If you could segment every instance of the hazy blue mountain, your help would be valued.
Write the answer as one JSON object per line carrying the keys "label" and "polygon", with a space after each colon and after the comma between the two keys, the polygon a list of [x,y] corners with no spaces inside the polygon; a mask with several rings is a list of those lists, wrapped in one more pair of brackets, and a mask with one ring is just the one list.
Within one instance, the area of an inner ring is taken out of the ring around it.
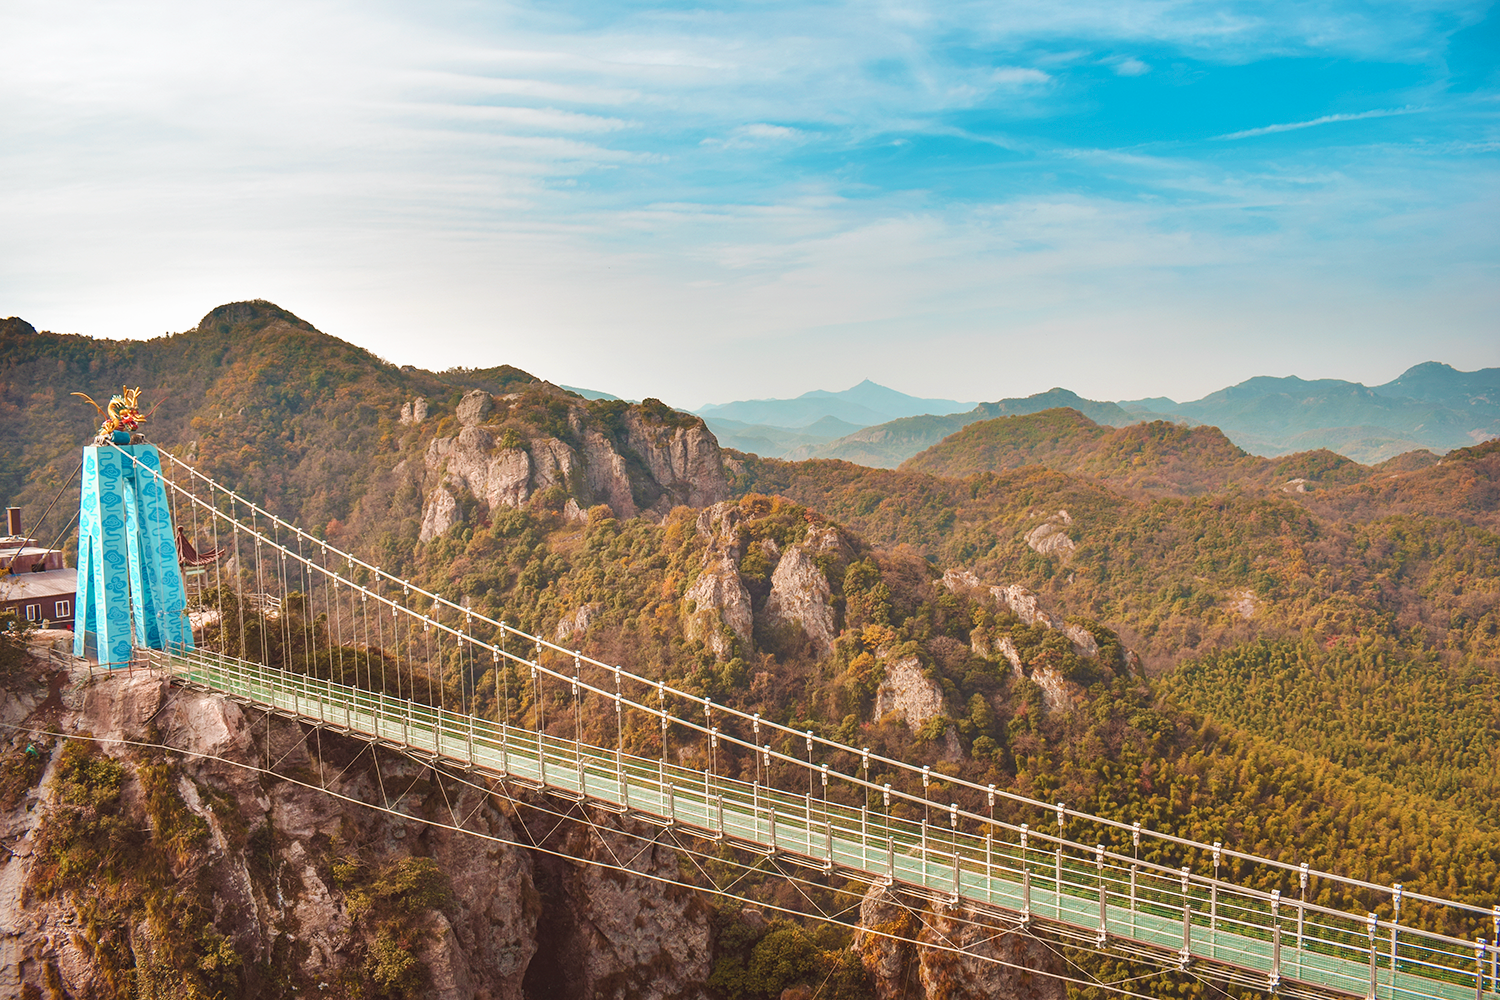
{"label": "hazy blue mountain", "polygon": [[1491,414],[1500,411],[1500,368],[1483,369],[1473,372],[1462,372],[1440,362],[1429,361],[1412,367],[1396,379],[1386,384],[1374,387],[1374,391],[1385,396],[1404,397],[1442,405],[1455,410]]}
{"label": "hazy blue mountain", "polygon": [[721,404],[707,404],[695,412],[702,417],[795,430],[807,428],[825,417],[831,417],[855,427],[865,427],[901,417],[933,413],[951,413],[966,410],[975,404],[946,399],[917,398],[866,380],[851,388],[840,392],[814,390],[793,399],[772,399],[744,400]]}
{"label": "hazy blue mountain", "polygon": [[735,420],[704,417],[705,423],[718,440],[721,446],[769,457],[780,457],[795,449],[817,445],[843,436],[859,428],[855,425],[827,416],[804,428],[792,429],[762,424],[749,424]]}
{"label": "hazy blue mountain", "polygon": [[938,443],[951,434],[974,422],[1004,416],[1028,414],[1061,407],[1072,407],[1098,423],[1124,427],[1139,420],[1116,404],[1085,399],[1066,389],[1054,388],[1025,398],[1012,398],[981,404],[969,411],[944,415],[930,414],[905,417],[856,431],[826,444],[805,445],[786,454],[789,459],[836,458],[872,467],[895,468],[907,459]]}
{"label": "hazy blue mountain", "polygon": [[1238,445],[1257,455],[1274,456],[1323,447],[1369,465],[1413,449],[1426,448],[1441,453],[1500,435],[1500,368],[1464,373],[1433,361],[1414,367],[1391,383],[1372,389],[1360,383],[1334,379],[1305,380],[1295,377],[1255,377],[1191,402],[1175,404],[1163,398],[1132,402],[1170,413],[1174,418],[1218,427]]}
{"label": "hazy blue mountain", "polygon": [[1160,396],[1114,402],[1089,401],[1063,388],[974,406],[949,400],[916,398],[868,381],[841,392],[813,391],[792,400],[750,400],[707,406],[698,411],[726,446],[767,456],[791,459],[838,458],[868,466],[892,468],[975,421],[1065,407],[1076,409],[1097,423],[1118,426],[1153,420],[1218,427],[1239,447],[1267,458],[1324,447],[1361,463],[1374,464],[1406,452],[1427,449],[1440,454],[1500,435],[1500,367],[1465,373],[1440,362],[1424,362],[1384,385],[1373,387],[1339,379],[1257,376],[1186,403]]}
{"label": "hazy blue mountain", "polygon": [[572,392],[590,401],[597,400],[614,401],[618,401],[620,397],[594,390],[566,385],[560,385],[559,387],[567,391]]}

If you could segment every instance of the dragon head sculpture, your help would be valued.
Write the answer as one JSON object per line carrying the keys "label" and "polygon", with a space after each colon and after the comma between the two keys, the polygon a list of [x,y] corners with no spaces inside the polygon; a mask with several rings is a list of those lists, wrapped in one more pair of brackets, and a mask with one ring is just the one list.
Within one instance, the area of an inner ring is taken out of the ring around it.
{"label": "dragon head sculpture", "polygon": [[82,398],[94,406],[102,421],[94,440],[95,445],[139,443],[145,439],[140,429],[155,411],[156,406],[148,413],[141,413],[139,397],[141,391],[139,387],[133,389],[122,386],[122,392],[111,397],[107,407],[102,407],[84,392],[74,392],[70,394]]}

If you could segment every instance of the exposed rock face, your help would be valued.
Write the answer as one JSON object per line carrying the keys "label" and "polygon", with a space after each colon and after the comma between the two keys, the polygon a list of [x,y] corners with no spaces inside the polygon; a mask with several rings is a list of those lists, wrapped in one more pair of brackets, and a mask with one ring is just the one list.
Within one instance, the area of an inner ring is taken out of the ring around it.
{"label": "exposed rock face", "polygon": [[1060,510],[1045,522],[1025,534],[1025,540],[1029,547],[1041,554],[1055,554],[1065,559],[1076,549],[1076,543],[1065,533],[1065,527],[1072,524],[1072,519],[1066,510]]}
{"label": "exposed rock face", "polygon": [[593,603],[580,606],[572,615],[564,615],[559,621],[555,631],[555,642],[565,642],[571,639],[581,639],[601,610],[601,605]]}
{"label": "exposed rock face", "polygon": [[453,494],[440,485],[429,497],[424,507],[419,535],[420,541],[427,542],[445,533],[460,520],[457,502]]}
{"label": "exposed rock face", "polygon": [[[861,902],[860,924],[884,934],[861,930],[854,941],[879,1000],[918,1000],[941,997],[952,1000],[1060,1000],[1067,995],[1064,984],[1055,977],[1063,971],[1060,958],[1043,944],[1020,931],[1000,932],[966,909],[939,902],[916,911],[905,906],[884,887],[872,886]],[[918,944],[893,939],[885,934],[917,939]]]}
{"label": "exposed rock face", "polygon": [[1044,711],[1049,714],[1057,712],[1068,712],[1080,706],[1085,701],[1085,693],[1079,685],[1067,680],[1055,667],[1043,666],[1031,672],[1031,678],[1042,690]]}
{"label": "exposed rock face", "polygon": [[738,562],[743,554],[738,532],[743,519],[737,504],[730,502],[718,502],[702,510],[697,518],[696,529],[698,535],[710,541],[704,553],[699,575],[684,596],[686,633],[690,639],[705,641],[718,659],[726,659],[734,646],[722,630],[726,625],[739,640],[743,651],[749,653],[753,644],[753,614],[751,597],[738,572]]}
{"label": "exposed rock face", "polygon": [[[423,762],[381,751],[378,775],[368,745],[281,719],[270,719],[220,697],[169,686],[150,671],[118,672],[92,682],[83,673],[42,706],[47,685],[36,681],[6,693],[3,704],[25,708],[24,725],[38,731],[55,722],[62,733],[91,733],[106,741],[96,745],[124,765],[125,785],[115,805],[125,828],[147,838],[148,848],[178,859],[169,870],[184,873],[176,886],[166,886],[182,904],[203,907],[212,926],[196,928],[223,934],[241,964],[232,996],[274,993],[266,968],[299,995],[319,995],[332,983],[365,983],[379,928],[349,905],[357,887],[401,858],[430,858],[452,888],[451,902],[416,912],[409,926],[410,960],[421,964],[421,996],[450,999],[538,1000],[553,997],[703,997],[712,959],[710,909],[696,893],[642,875],[677,873],[677,856],[629,821],[598,813],[589,825],[542,821],[478,786],[442,776]],[[0,839],[11,849],[0,862],[0,996],[112,995],[111,972],[97,943],[87,943],[80,914],[94,904],[75,895],[75,889],[50,894],[27,890],[37,859],[39,828],[59,808],[51,776],[67,742],[59,739],[48,750],[48,774],[12,808],[0,811]],[[137,751],[109,740],[152,740],[202,755],[226,757],[168,757],[184,813],[206,827],[188,847],[153,847]],[[104,932],[114,934],[112,959],[140,975],[174,976],[162,989],[182,995],[181,971],[162,963],[181,944],[162,938],[161,920],[144,912],[106,922]],[[575,856],[617,864],[622,857],[637,876],[524,850],[508,845],[531,837],[518,828],[529,820]],[[466,829],[482,837],[356,806],[355,802],[382,802],[382,787],[420,818],[430,808],[438,825],[462,817]],[[269,759],[298,780],[266,780],[233,762],[264,767]],[[364,865],[339,876],[333,861],[358,857]]]}
{"label": "exposed rock face", "polygon": [[729,491],[718,442],[701,420],[689,426],[665,427],[649,422],[638,409],[626,413],[626,445],[642,458],[655,482],[672,493],[674,503],[694,507],[702,507],[727,500]]}
{"label": "exposed rock face", "polygon": [[718,659],[724,659],[731,653],[732,644],[719,625],[728,625],[748,653],[752,645],[753,621],[751,596],[740,578],[735,562],[729,553],[710,549],[705,555],[704,564],[697,578],[685,595],[685,601],[690,602],[686,630],[689,638],[705,641]]}
{"label": "exposed rock face", "polygon": [[1015,613],[1022,622],[1028,625],[1039,625],[1050,629],[1058,627],[1056,619],[1040,607],[1036,595],[1023,587],[1014,584],[1004,587],[990,587],[990,593],[997,603]]}
{"label": "exposed rock face", "polygon": [[[680,874],[677,856],[660,843],[642,850],[641,836],[649,829],[606,813],[598,813],[592,830],[572,824],[547,847],[559,848],[574,857],[625,866],[640,875],[623,873],[583,863],[573,864],[543,854],[537,861],[536,883],[545,904],[539,935],[541,946],[525,979],[530,997],[620,1000],[710,997],[705,987],[712,963],[711,910],[701,897],[684,887],[667,885],[641,876],[651,872],[670,879]],[[637,836],[627,838],[622,822]]]}
{"label": "exposed rock face", "polygon": [[[524,504],[537,492],[558,486],[568,491],[581,511],[597,503],[607,503],[617,516],[627,518],[645,515],[661,520],[675,505],[706,506],[728,498],[728,483],[717,442],[701,421],[689,424],[655,421],[638,410],[626,411],[612,438],[592,422],[584,406],[568,404],[568,441],[512,426],[503,433],[489,420],[503,420],[506,410],[496,411],[494,398],[479,390],[466,394],[456,410],[462,428],[456,436],[433,439],[424,457],[427,496],[421,540],[428,541],[457,522],[450,516],[432,517],[430,507],[444,503],[439,492],[465,488],[490,509]],[[505,406],[518,396],[512,394],[501,401]]]}
{"label": "exposed rock face", "polygon": [[[946,716],[942,687],[923,673],[921,662],[916,656],[908,656],[887,665],[884,677],[876,691],[874,714],[877,720],[894,713],[903,720],[913,735],[932,719]],[[943,760],[961,760],[962,750],[954,730],[950,725],[944,733]]]}
{"label": "exposed rock face", "polygon": [[930,719],[944,714],[943,692],[940,686],[923,673],[920,660],[915,656],[909,656],[887,665],[884,678],[876,691],[875,714],[878,719],[895,712],[914,734]]}
{"label": "exposed rock face", "polygon": [[456,409],[455,414],[460,424],[466,427],[477,426],[488,416],[494,405],[494,400],[490,393],[482,390],[474,390],[465,394],[460,401]]}
{"label": "exposed rock face", "polygon": [[828,582],[809,554],[807,545],[799,544],[792,546],[783,554],[772,575],[771,588],[764,610],[767,621],[773,625],[791,625],[800,628],[811,640],[820,658],[832,655],[834,643],[834,613],[830,602],[831,592]]}
{"label": "exposed rock face", "polygon": [[1096,657],[1099,652],[1099,647],[1096,639],[1090,631],[1079,624],[1065,624],[1062,629],[1063,633],[1069,638],[1074,650],[1078,655],[1090,658]]}
{"label": "exposed rock face", "polygon": [[417,397],[411,401],[403,404],[400,412],[399,421],[402,425],[407,426],[418,424],[425,420],[428,411],[426,398],[422,397]]}
{"label": "exposed rock face", "polygon": [[[952,591],[989,595],[998,606],[1009,609],[1025,624],[1060,630],[1069,640],[1075,654],[1093,659],[1099,655],[1098,641],[1086,627],[1073,623],[1062,623],[1040,607],[1036,595],[1018,585],[984,587],[972,572],[948,570],[942,579],[943,585]],[[1011,638],[1007,635],[993,636],[976,627],[971,636],[971,647],[978,656],[1000,655],[1008,662],[1016,677],[1029,677],[1041,687],[1046,712],[1069,711],[1083,703],[1086,694],[1079,685],[1066,679],[1054,666],[1043,666],[1035,670],[1028,670]]]}

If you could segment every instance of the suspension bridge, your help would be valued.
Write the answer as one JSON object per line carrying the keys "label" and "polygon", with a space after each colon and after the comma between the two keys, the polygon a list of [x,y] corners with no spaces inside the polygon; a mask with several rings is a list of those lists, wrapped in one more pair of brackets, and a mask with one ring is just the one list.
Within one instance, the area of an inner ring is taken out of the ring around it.
{"label": "suspension bridge", "polygon": [[[147,664],[175,680],[320,729],[341,733],[447,768],[632,817],[655,828],[832,881],[887,888],[906,897],[949,904],[996,931],[1027,930],[1067,945],[1288,997],[1500,999],[1500,905],[1486,908],[1208,844],[981,785],[776,722],[587,656],[416,586],[303,531],[149,444],[85,449],[76,652],[106,667]],[[203,542],[185,581],[173,529]]]}

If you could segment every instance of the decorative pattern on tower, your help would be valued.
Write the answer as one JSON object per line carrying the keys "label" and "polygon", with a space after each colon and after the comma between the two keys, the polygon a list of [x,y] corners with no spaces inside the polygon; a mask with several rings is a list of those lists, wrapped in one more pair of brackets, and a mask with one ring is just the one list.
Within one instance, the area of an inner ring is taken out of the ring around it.
{"label": "decorative pattern on tower", "polygon": [[[128,665],[134,645],[161,650],[193,648],[193,637],[186,611],[186,594],[167,496],[162,481],[160,456],[155,445],[98,443],[84,448],[79,526],[78,583],[74,651],[77,656],[93,655],[102,666],[117,667]],[[130,399],[135,422],[144,422]]]}

